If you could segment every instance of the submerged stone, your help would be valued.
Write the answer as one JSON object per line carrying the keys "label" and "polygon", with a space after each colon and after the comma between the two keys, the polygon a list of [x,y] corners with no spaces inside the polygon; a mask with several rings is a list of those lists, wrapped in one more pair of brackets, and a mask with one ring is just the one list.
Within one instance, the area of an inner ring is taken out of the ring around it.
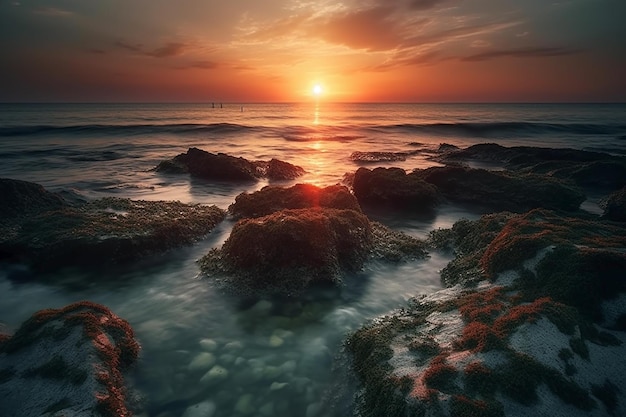
{"label": "submerged stone", "polygon": [[211,353],[207,352],[202,352],[196,356],[188,366],[188,370],[193,372],[196,371],[208,370],[215,364],[216,360],[215,356]]}
{"label": "submerged stone", "polygon": [[[127,199],[107,198],[86,202],[71,204],[46,192],[34,184],[27,185],[11,180],[4,180],[3,184],[13,184],[18,192],[26,191],[25,200],[32,201],[32,190],[38,190],[43,196],[44,203],[32,207],[25,216],[4,217],[0,222],[0,259],[29,263],[36,268],[48,270],[65,266],[93,266],[124,262],[191,243],[209,233],[224,218],[225,213],[217,207],[164,201],[136,201]],[[10,203],[3,200],[0,207]]]}
{"label": "submerged stone", "polygon": [[102,305],[84,301],[58,309],[43,310],[36,313],[29,319],[12,335],[0,338],[0,411],[0,415],[8,417],[24,417],[46,415],[72,415],[131,416],[123,373],[137,361],[139,347],[129,324]]}
{"label": "submerged stone", "polygon": [[186,409],[182,417],[212,417],[215,413],[217,409],[216,404],[212,401],[205,401],[200,403],[192,405]]}
{"label": "submerged stone", "polygon": [[178,155],[172,159],[162,162],[154,169],[158,172],[171,173],[188,173],[193,176],[204,179],[226,181],[255,181],[262,178],[267,178],[271,180],[289,180],[294,179],[304,174],[304,170],[300,167],[275,159],[268,161],[250,161],[240,157],[236,157],[222,153],[215,154],[196,148],[189,148],[186,153]]}

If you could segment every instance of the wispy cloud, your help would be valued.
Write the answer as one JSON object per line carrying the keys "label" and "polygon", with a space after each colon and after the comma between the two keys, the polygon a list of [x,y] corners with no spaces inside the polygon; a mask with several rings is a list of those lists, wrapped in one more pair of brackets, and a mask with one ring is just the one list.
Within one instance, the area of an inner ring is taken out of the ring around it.
{"label": "wispy cloud", "polygon": [[523,58],[542,57],[551,57],[576,54],[580,52],[580,50],[560,47],[529,47],[527,48],[523,48],[504,50],[493,50],[477,54],[466,56],[460,59],[463,61],[475,62],[507,57]]}
{"label": "wispy cloud", "polygon": [[133,44],[123,41],[117,41],[113,44],[117,47],[121,48],[139,55],[156,58],[164,58],[181,55],[187,50],[189,49],[189,45],[184,43],[176,42],[171,42],[157,48],[149,50],[146,50],[142,44]]}
{"label": "wispy cloud", "polygon": [[160,47],[155,49],[151,51],[145,53],[146,55],[157,58],[164,58],[183,54],[188,47],[188,45],[181,43],[176,42],[172,42]]}

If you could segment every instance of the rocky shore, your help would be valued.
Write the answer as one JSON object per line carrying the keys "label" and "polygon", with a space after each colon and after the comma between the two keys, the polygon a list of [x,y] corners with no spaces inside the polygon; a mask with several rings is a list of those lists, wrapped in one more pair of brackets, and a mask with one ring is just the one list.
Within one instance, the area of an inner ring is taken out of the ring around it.
{"label": "rocky shore", "polygon": [[[481,144],[462,149],[445,144],[428,156],[443,166],[408,171],[395,167],[360,168],[346,176],[348,184],[319,187],[311,184],[273,185],[238,195],[226,211],[214,206],[111,198],[73,202],[30,182],[0,178],[0,263],[28,264],[36,273],[64,267],[98,268],[108,264],[123,264],[202,239],[228,216],[235,224],[221,247],[212,249],[191,266],[223,295],[239,301],[236,325],[258,337],[256,351],[238,341],[212,334],[197,340],[197,351],[176,351],[175,383],[186,384],[184,400],[167,390],[155,401],[164,417],[251,416],[287,415],[297,408],[284,397],[298,394],[306,399],[303,416],[322,417],[344,392],[325,393],[304,374],[317,366],[333,367],[330,348],[318,339],[297,340],[296,333],[302,326],[328,324],[341,328],[344,351],[333,364],[356,379],[357,395],[348,398],[350,413],[362,417],[403,416],[617,416],[626,414],[626,344],[626,287],[625,158],[594,152]],[[0,399],[0,416],[130,416],[135,408],[144,415],[153,413],[136,403],[124,375],[138,359],[139,344],[130,325],[104,306],[86,301],[55,310],[38,311],[13,334],[0,334]],[[350,307],[329,314],[314,289],[330,289],[330,303],[347,303],[338,295],[348,280],[359,280],[370,267],[422,260],[443,253],[453,258],[440,272],[444,289],[427,296],[416,294],[408,303],[355,329],[349,325]],[[279,160],[255,161],[192,149],[158,165],[156,172],[186,173],[206,181],[293,181],[305,172],[301,168]],[[475,220],[459,219],[451,228],[432,230],[425,240],[394,230],[367,217],[370,209],[381,209],[400,216],[428,212],[434,216],[442,205],[476,206],[483,215]],[[402,161],[419,152],[355,152],[349,157],[357,164]],[[579,209],[592,192],[606,196],[599,203],[605,212],[594,214]],[[224,383],[250,388],[229,392],[219,389]],[[282,358],[279,347],[291,346],[296,353]],[[258,350],[268,354],[264,359],[247,357]],[[154,378],[169,378],[169,374],[147,371]]]}
{"label": "rocky shore", "polygon": [[4,197],[0,209],[0,261],[27,263],[36,269],[47,271],[64,266],[85,266],[91,268],[97,265],[122,263],[191,243],[208,234],[225,216],[225,212],[217,207],[168,201],[138,201],[108,197],[97,200],[80,202],[70,202],[36,184],[12,179],[0,179],[0,193]]}

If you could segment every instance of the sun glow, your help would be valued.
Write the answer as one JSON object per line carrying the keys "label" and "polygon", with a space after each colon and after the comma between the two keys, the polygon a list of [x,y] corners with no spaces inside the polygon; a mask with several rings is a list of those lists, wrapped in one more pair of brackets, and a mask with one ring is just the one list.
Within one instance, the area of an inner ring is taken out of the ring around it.
{"label": "sun glow", "polygon": [[313,95],[318,96],[319,96],[322,94],[323,90],[321,85],[317,84],[315,84],[312,89]]}

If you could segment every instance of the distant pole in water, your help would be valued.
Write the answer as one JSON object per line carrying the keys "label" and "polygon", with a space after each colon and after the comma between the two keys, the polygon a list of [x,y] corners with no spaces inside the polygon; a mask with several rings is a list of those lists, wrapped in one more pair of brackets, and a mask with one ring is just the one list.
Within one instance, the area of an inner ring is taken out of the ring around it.
{"label": "distant pole in water", "polygon": [[215,103],[212,103],[212,108],[215,108]]}
{"label": "distant pole in water", "polygon": [[223,108],[223,106],[221,102],[220,104],[220,108]]}
{"label": "distant pole in water", "polygon": [[245,111],[244,110],[244,108],[242,105],[241,107],[241,112]]}

